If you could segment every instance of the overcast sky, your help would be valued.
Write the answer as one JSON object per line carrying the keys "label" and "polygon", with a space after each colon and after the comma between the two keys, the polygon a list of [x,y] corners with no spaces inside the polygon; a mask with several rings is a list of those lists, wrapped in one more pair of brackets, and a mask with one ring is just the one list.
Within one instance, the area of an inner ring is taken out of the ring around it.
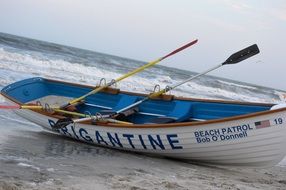
{"label": "overcast sky", "polygon": [[286,0],[280,0],[166,0],[55,0],[0,0],[0,32],[8,33],[22,36],[96,51],[144,61],[151,61],[194,39],[199,38],[199,43],[159,64],[192,71],[201,72],[224,61],[229,55],[256,42],[261,50],[260,54],[248,60],[236,65],[226,66],[211,73],[213,75],[275,88],[286,90],[286,36]]}

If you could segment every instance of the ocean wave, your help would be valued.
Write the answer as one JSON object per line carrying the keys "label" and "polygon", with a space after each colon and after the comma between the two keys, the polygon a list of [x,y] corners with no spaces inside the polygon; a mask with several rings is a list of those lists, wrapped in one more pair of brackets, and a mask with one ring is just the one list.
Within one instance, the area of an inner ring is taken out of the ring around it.
{"label": "ocean wave", "polygon": [[39,172],[42,170],[40,168],[30,164],[19,162],[21,163],[16,164],[19,166],[29,168],[34,169]]}
{"label": "ocean wave", "polygon": [[242,88],[250,89],[253,90],[257,89],[257,87],[245,85],[239,84],[234,83],[220,80],[216,80],[219,82],[223,84],[230,85],[230,86],[234,86]]}
{"label": "ocean wave", "polygon": [[[56,58],[51,58],[51,55],[45,55],[40,53],[36,53],[24,51],[20,52],[10,51],[0,47],[0,80],[1,86],[3,86],[21,79],[36,76],[41,76],[47,78],[62,80],[79,83],[98,85],[101,78],[106,78],[107,83],[108,82],[121,76],[125,73],[121,73],[114,68],[110,68],[108,67],[104,69],[97,67],[96,64],[92,66],[79,63],[72,63],[62,59]],[[276,103],[283,101],[283,97],[279,91],[275,92],[272,97],[267,96],[262,92],[257,94],[257,89],[253,87],[226,81],[218,80],[219,82],[224,84],[225,88],[220,88],[209,85],[208,79],[200,78],[197,83],[195,80],[181,86],[171,92],[173,94],[179,96],[199,98],[224,99],[255,102]],[[164,89],[167,85],[173,85],[180,81],[175,80],[169,76],[164,74],[163,69],[161,73],[152,78],[146,77],[143,75],[137,75],[130,77],[119,83],[117,87],[123,90],[149,93],[153,91],[155,85],[158,84]],[[233,85],[237,88],[235,91]]]}
{"label": "ocean wave", "polygon": [[70,81],[77,81],[94,83],[102,77],[108,78],[112,78],[112,76],[119,76],[118,74],[104,70],[97,69],[96,67],[88,66],[76,63],[71,63],[63,60],[57,59],[53,60],[43,56],[37,57],[27,54],[16,53],[7,51],[2,48],[0,51],[0,58],[1,62],[0,69],[8,71],[17,72],[23,74],[33,75],[36,76],[41,76],[51,78],[66,79]]}

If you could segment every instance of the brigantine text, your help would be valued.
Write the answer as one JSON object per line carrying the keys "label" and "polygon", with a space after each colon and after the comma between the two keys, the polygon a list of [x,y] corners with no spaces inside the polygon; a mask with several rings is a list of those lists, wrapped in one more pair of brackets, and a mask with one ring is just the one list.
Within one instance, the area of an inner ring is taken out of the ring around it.
{"label": "brigantine text", "polygon": [[[76,128],[72,125],[65,127],[61,128],[58,132],[66,136],[72,137],[89,143],[93,143],[102,145],[107,146],[111,146],[119,148],[143,149],[156,149],[160,150],[171,149],[183,149],[183,146],[180,144],[179,139],[177,134],[168,134],[164,135],[160,134],[135,134],[125,133],[107,132],[99,131],[95,130],[91,132],[84,128],[80,128],[76,127]],[[49,124],[53,127],[54,123],[52,120],[49,120]]]}

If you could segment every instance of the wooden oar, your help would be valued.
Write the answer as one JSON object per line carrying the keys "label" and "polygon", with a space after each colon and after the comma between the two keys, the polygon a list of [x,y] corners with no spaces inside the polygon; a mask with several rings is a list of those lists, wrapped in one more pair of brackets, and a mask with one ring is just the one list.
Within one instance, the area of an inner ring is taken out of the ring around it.
{"label": "wooden oar", "polygon": [[240,51],[233,54],[224,62],[204,72],[198,74],[183,81],[176,84],[172,86],[168,86],[168,87],[158,92],[154,93],[147,97],[150,98],[154,98],[159,96],[173,89],[177,88],[177,87],[203,75],[204,75],[212,71],[225,65],[231,64],[235,64],[240,62],[253,56],[259,53],[260,52],[258,47],[255,43],[254,45],[248,47]]}
{"label": "wooden oar", "polygon": [[240,51],[233,54],[224,62],[214,67],[187,79],[172,86],[169,86],[162,90],[151,94],[143,99],[139,101],[116,112],[117,114],[125,111],[139,105],[140,104],[152,98],[158,97],[159,96],[167,92],[176,88],[181,85],[186,83],[208,73],[225,65],[231,64],[235,64],[240,62],[255,55],[259,53],[259,49],[257,45],[255,44],[253,45],[248,47]]}
{"label": "wooden oar", "polygon": [[[216,69],[225,65],[232,64],[236,64],[259,53],[259,49],[257,45],[255,44],[253,45],[248,47],[240,51],[233,54],[224,62],[204,72],[198,74],[185,80],[174,85],[166,88],[158,92],[153,93],[143,99],[132,104],[122,109],[115,112],[114,114],[110,115],[103,115],[102,118],[109,118],[130,109],[135,107],[144,102],[152,98],[158,97],[159,96],[179,86],[197,78],[210,72]],[[90,120],[89,118],[84,118],[80,119],[74,120],[71,119],[68,124]],[[61,121],[60,120],[55,124],[58,126],[64,127],[65,126],[61,125]]]}
{"label": "wooden oar", "polygon": [[[32,109],[36,110],[41,109],[46,109],[42,106],[38,105],[0,105],[0,109]],[[52,110],[56,109],[59,109],[59,107],[57,106],[52,106],[48,108]]]}
{"label": "wooden oar", "polygon": [[[62,110],[58,108],[49,108],[56,112],[58,112],[70,115],[77,116],[85,118],[88,118],[89,120],[93,119],[100,120],[101,118],[101,116],[92,116],[76,112],[72,111],[72,112],[70,111]],[[0,105],[0,109],[32,109],[35,107],[32,105],[23,105],[25,106],[17,105]],[[115,120],[117,119],[108,118],[104,118],[104,121],[113,122],[111,123],[128,124],[134,124],[132,123],[123,121]],[[62,122],[64,122],[63,119]]]}
{"label": "wooden oar", "polygon": [[197,39],[179,48],[164,56],[160,58],[150,62],[145,65],[142,66],[114,80],[113,80],[105,85],[99,87],[78,98],[72,100],[68,103],[60,107],[63,108],[64,108],[70,105],[76,104],[78,102],[93,94],[95,94],[104,89],[122,80],[131,76],[144,70],[145,69],[150,67],[156,64],[170,56],[171,56],[197,43],[198,40]]}

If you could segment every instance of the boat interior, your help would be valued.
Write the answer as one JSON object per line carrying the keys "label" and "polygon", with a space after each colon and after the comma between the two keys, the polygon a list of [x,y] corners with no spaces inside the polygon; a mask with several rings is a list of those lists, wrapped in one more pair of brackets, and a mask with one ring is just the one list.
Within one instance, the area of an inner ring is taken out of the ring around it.
{"label": "boat interior", "polygon": [[[125,116],[122,120],[138,124],[153,124],[177,122],[201,121],[218,119],[235,116],[258,112],[269,110],[273,105],[271,104],[263,104],[236,102],[232,102],[179,98],[168,95],[154,99],[150,99],[137,106],[131,114]],[[46,97],[52,96],[55,99],[59,99],[62,97],[67,97],[71,99],[80,97],[94,89],[94,87],[51,80],[37,77],[35,78],[28,79],[14,83],[2,89],[1,93],[8,98],[20,104],[25,104],[42,100]],[[76,112],[83,113],[89,115],[95,115],[99,113],[103,114],[118,111],[144,98],[147,95],[128,92],[122,92],[117,89],[109,88],[101,92],[89,96],[81,103],[76,106]],[[42,104],[47,103],[43,101]],[[68,102],[62,102],[63,104]]]}

